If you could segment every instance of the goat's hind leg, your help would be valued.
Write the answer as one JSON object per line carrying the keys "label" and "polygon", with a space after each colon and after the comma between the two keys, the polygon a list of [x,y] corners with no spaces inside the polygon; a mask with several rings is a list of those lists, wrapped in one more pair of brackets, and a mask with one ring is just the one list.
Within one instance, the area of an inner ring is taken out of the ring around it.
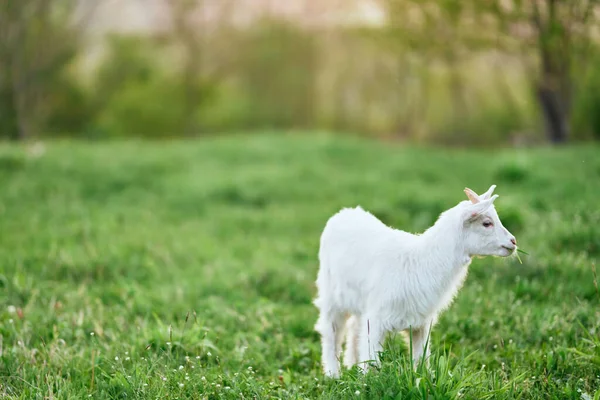
{"label": "goat's hind leg", "polygon": [[385,332],[382,327],[377,318],[363,317],[359,319],[359,329],[360,333],[359,342],[359,360],[363,373],[366,373],[369,368],[369,362],[373,361],[378,367],[380,364],[380,359],[379,354],[383,349],[383,343],[385,336]]}
{"label": "goat's hind leg", "polygon": [[[429,321],[421,327],[412,328],[412,346],[413,368],[416,369],[421,362],[425,361],[425,367],[429,367],[429,360],[431,353],[430,333],[433,325],[433,321]],[[410,336],[410,330],[406,332]]]}
{"label": "goat's hind leg", "polygon": [[353,367],[358,362],[359,340],[360,330],[359,319],[356,315],[351,315],[348,319],[346,323],[346,336],[345,343],[344,362],[344,366],[349,369]]}
{"label": "goat's hind leg", "polygon": [[342,346],[342,341],[345,329],[345,316],[342,314],[322,311],[314,328],[321,334],[322,354],[322,363],[325,375],[331,377],[335,378],[339,377],[340,369],[340,358]]}

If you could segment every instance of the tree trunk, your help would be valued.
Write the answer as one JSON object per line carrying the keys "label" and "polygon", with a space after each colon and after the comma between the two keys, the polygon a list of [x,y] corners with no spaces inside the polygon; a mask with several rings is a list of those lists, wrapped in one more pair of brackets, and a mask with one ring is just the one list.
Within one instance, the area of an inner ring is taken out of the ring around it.
{"label": "tree trunk", "polygon": [[560,18],[559,5],[556,0],[547,0],[546,5],[547,17],[543,19],[537,2],[533,2],[534,12],[534,21],[538,31],[538,40],[541,66],[540,79],[537,84],[536,90],[545,125],[546,134],[550,142],[557,144],[564,143],[568,140],[570,119],[572,93],[571,66],[572,59],[571,46],[571,33],[565,21]]}
{"label": "tree trunk", "polygon": [[542,65],[541,77],[537,84],[536,90],[544,121],[546,134],[551,143],[565,143],[569,138],[572,91],[572,85],[570,71],[570,61],[568,55],[561,54],[561,52],[546,45],[541,48]]}
{"label": "tree trunk", "polygon": [[563,93],[556,89],[551,88],[545,85],[540,84],[537,89],[537,94],[544,120],[546,133],[549,140],[553,143],[557,144],[566,142],[569,136],[569,108]]}

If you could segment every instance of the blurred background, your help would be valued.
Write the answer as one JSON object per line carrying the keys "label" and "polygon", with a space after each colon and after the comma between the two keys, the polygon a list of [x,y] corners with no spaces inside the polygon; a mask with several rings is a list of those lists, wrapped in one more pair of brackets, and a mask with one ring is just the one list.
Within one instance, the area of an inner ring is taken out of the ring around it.
{"label": "blurred background", "polygon": [[[467,398],[600,399],[600,291],[597,277],[600,249],[600,0],[0,0],[0,398],[163,398],[326,398]],[[489,258],[474,261],[462,291],[433,332],[434,352],[440,355],[435,375],[413,373],[393,345],[381,373],[362,379],[351,373],[340,383],[322,380],[320,339],[314,328],[319,238],[328,218],[341,208],[361,205],[390,227],[421,233],[445,210],[463,200],[465,185],[480,193],[497,183],[497,212],[525,252],[522,260]]]}
{"label": "blurred background", "polygon": [[135,136],[153,138],[185,137],[270,130],[319,130],[378,138],[449,145],[526,145],[600,139],[600,2],[591,0],[180,0],[3,0],[0,6],[0,137],[18,139],[64,136],[94,139]]}

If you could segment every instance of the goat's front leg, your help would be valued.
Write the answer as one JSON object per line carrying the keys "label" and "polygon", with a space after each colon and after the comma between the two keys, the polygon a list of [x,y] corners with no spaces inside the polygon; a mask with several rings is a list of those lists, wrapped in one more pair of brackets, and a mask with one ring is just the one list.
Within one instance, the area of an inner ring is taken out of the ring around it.
{"label": "goat's front leg", "polygon": [[412,328],[412,350],[413,368],[416,369],[419,364],[423,361],[423,355],[425,351],[425,366],[429,368],[429,360],[431,353],[430,349],[431,347],[430,335],[433,325],[433,321],[429,321],[420,327]]}
{"label": "goat's front leg", "polygon": [[368,369],[368,364],[370,361],[374,361],[376,365],[380,365],[379,351],[381,353],[383,346],[384,332],[383,328],[376,318],[365,317],[360,319],[359,356],[359,363],[362,369],[363,373],[366,373]]}

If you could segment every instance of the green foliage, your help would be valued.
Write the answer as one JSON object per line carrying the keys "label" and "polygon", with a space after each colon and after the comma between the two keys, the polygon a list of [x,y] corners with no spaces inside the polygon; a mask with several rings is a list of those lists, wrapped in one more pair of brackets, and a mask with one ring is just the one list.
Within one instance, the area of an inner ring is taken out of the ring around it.
{"label": "green foliage", "polygon": [[258,23],[247,32],[240,33],[236,61],[237,70],[236,79],[241,97],[245,103],[243,115],[233,116],[233,121],[242,126],[249,128],[301,128],[311,126],[313,122],[316,76],[316,34],[302,30],[282,21],[265,20]]}
{"label": "green foliage", "polygon": [[16,116],[13,94],[13,90],[10,85],[11,82],[4,77],[4,79],[0,78],[0,138],[7,138],[16,139],[18,130],[18,122]]}
{"label": "green foliage", "polygon": [[108,137],[138,136],[157,137],[183,134],[182,89],[174,77],[168,75],[154,59],[159,53],[160,48],[148,38],[113,36],[107,42],[107,54],[99,68],[96,77],[93,100],[97,114],[89,132],[91,136]]}
{"label": "green foliage", "polygon": [[47,82],[48,86],[48,93],[45,99],[45,113],[47,116],[45,123],[45,135],[58,136],[70,135],[69,136],[77,135],[88,128],[94,113],[89,92],[85,90],[80,81],[72,76],[73,74],[68,71],[62,71],[62,73],[51,80]]}
{"label": "green foliage", "polygon": [[589,66],[586,70],[586,73],[581,75],[577,81],[578,90],[574,99],[572,124],[573,130],[573,135],[575,139],[583,140],[592,138],[597,140],[600,139],[600,48],[591,47],[589,57],[590,57]]}
{"label": "green foliage", "polygon": [[[598,396],[598,344],[600,297],[592,270],[599,253],[597,190],[594,184],[600,171],[597,146],[492,152],[400,147],[329,136],[276,134],[153,143],[138,141],[99,143],[50,142],[36,148],[5,144],[0,147],[0,266],[0,331],[2,347],[0,393],[7,399],[53,398],[308,398],[313,399],[370,398],[575,398]],[[353,369],[336,382],[322,378],[319,338],[313,328],[318,313],[313,304],[319,236],[328,217],[342,207],[361,205],[397,228],[419,232],[434,221],[438,212],[464,199],[464,186],[480,191],[498,183],[498,213],[528,253],[521,259],[475,259],[463,289],[442,317],[432,336],[432,371],[411,370],[406,347],[400,337],[391,335],[384,349],[382,369],[363,376]],[[499,171],[517,164],[526,180],[499,180]]]}
{"label": "green foliage", "polygon": [[16,139],[43,133],[53,134],[80,130],[90,113],[86,99],[77,79],[69,74],[68,68],[78,53],[79,37],[76,29],[68,22],[75,7],[75,0],[60,0],[49,2],[42,0],[4,0],[0,6],[0,138]]}
{"label": "green foliage", "polygon": [[153,137],[180,136],[183,131],[181,92],[175,83],[166,79],[158,79],[142,83],[128,82],[120,88],[106,108],[99,112],[94,130],[94,134],[103,136],[116,137],[134,136],[141,137]]}
{"label": "green foliage", "polygon": [[104,107],[118,96],[120,89],[129,84],[136,85],[142,85],[152,80],[154,76],[158,74],[158,65],[154,58],[158,55],[152,41],[146,38],[133,36],[110,35],[106,40],[106,54],[94,76],[95,80],[94,90],[96,94],[96,102],[98,107]]}
{"label": "green foliage", "polygon": [[[189,133],[190,126],[210,126],[211,117],[208,106],[216,100],[216,82],[204,80],[199,76],[191,82],[185,81],[181,78],[182,73],[167,61],[161,62],[156,60],[176,52],[168,45],[149,38],[130,36],[111,36],[107,42],[107,54],[95,75],[95,82],[92,100],[96,110],[96,114],[88,134],[95,137],[120,137],[131,136],[157,138],[162,137],[182,136]],[[191,105],[190,98],[199,100]]]}

